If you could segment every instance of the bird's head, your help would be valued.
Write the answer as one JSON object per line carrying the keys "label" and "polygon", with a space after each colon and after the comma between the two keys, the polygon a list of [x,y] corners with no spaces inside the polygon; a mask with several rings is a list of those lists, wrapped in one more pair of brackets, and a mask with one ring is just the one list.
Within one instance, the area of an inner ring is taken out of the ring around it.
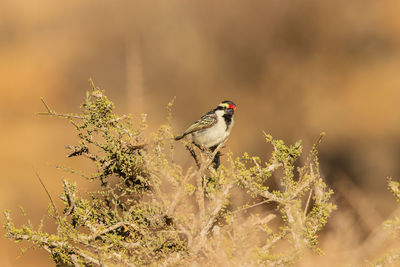
{"label": "bird's head", "polygon": [[225,112],[223,113],[228,113],[232,115],[233,115],[234,111],[236,107],[236,104],[234,102],[227,100],[226,101],[222,101],[217,107],[216,110],[222,110]]}

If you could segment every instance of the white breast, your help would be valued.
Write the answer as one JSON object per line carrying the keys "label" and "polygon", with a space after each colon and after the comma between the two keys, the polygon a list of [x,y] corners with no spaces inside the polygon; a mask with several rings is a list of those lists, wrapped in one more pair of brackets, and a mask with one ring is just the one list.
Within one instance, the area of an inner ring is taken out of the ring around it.
{"label": "white breast", "polygon": [[234,124],[233,117],[228,129],[224,118],[221,116],[225,113],[222,111],[218,111],[216,112],[217,116],[217,123],[211,127],[198,132],[192,133],[192,139],[196,144],[209,148],[219,144],[225,140],[229,135]]}

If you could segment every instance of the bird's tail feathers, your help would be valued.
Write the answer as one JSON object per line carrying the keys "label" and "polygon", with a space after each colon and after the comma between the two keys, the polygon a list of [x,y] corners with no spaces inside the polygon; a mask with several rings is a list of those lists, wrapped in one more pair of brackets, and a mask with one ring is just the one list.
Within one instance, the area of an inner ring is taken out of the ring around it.
{"label": "bird's tail feathers", "polygon": [[185,135],[179,135],[181,136],[177,136],[173,139],[177,141],[182,139]]}

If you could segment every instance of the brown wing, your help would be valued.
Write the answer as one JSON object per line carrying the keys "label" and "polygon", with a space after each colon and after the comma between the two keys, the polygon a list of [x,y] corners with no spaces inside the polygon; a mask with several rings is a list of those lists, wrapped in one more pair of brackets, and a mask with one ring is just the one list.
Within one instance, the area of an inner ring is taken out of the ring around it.
{"label": "brown wing", "polygon": [[195,122],[190,126],[186,129],[186,130],[181,136],[177,136],[175,139],[175,140],[179,140],[191,133],[211,127],[217,123],[217,117],[213,111],[210,111],[210,112],[202,116],[199,120]]}

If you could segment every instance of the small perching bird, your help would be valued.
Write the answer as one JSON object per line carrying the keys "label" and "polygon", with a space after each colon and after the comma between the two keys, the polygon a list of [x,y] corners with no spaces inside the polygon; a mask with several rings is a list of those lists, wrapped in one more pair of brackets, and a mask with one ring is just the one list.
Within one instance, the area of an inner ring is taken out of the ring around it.
{"label": "small perching bird", "polygon": [[[175,140],[179,140],[183,138],[186,138],[190,140],[195,144],[201,148],[205,148],[214,151],[217,147],[220,144],[226,140],[230,134],[231,131],[234,124],[234,120],[233,117],[236,106],[232,101],[222,101],[216,108],[210,111],[204,115],[197,121],[190,125],[187,129],[182,135],[175,137]],[[218,167],[219,164],[219,153],[217,158],[215,162]]]}

